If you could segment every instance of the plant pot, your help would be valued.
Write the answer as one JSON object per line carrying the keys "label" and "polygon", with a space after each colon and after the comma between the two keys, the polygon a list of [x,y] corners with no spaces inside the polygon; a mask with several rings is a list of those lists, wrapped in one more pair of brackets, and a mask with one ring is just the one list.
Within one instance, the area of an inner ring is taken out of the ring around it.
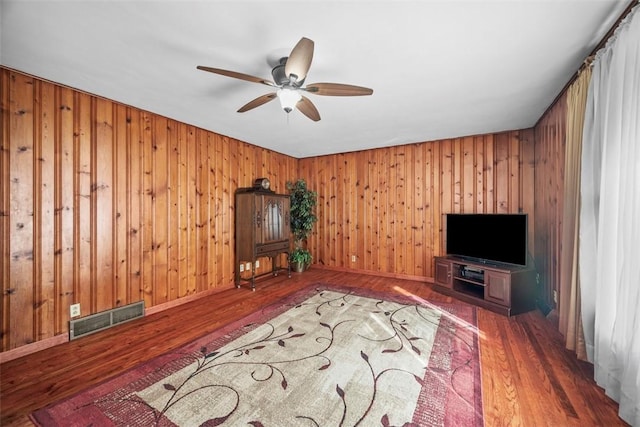
{"label": "plant pot", "polygon": [[308,267],[309,265],[305,263],[297,262],[292,262],[291,264],[291,268],[294,272],[301,273],[305,271]]}

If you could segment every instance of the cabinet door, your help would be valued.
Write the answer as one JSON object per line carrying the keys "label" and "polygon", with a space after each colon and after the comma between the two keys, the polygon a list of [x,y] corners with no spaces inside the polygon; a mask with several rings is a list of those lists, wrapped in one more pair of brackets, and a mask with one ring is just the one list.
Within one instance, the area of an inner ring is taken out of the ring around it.
{"label": "cabinet door", "polygon": [[510,293],[511,289],[510,282],[510,275],[511,274],[485,270],[485,299],[494,302],[507,306],[510,306]]}
{"label": "cabinet door", "polygon": [[235,231],[236,265],[241,261],[253,261],[253,256],[255,243],[256,213],[255,198],[253,194],[245,193],[241,193],[235,195]]}
{"label": "cabinet door", "polygon": [[257,222],[259,239],[259,244],[267,244],[280,241],[289,240],[290,227],[289,222],[289,197],[278,195],[265,195],[261,197],[259,218]]}
{"label": "cabinet door", "polygon": [[435,263],[435,282],[440,285],[450,288],[452,287],[452,269],[451,262],[442,260],[436,258]]}

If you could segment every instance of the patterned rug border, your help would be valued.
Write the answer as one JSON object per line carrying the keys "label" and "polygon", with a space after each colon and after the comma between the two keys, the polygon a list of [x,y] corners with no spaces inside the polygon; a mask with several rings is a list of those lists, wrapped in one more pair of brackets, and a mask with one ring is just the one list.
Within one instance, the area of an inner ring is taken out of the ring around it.
{"label": "patterned rug border", "polygon": [[[131,384],[131,377],[151,376],[160,367],[164,368],[163,374],[158,377],[158,381],[165,377],[167,371],[176,372],[191,362],[187,358],[181,357],[176,360],[176,356],[205,351],[204,345],[213,343],[217,346],[225,345],[260,325],[257,321],[267,317],[272,318],[305,301],[313,295],[326,291],[342,292],[346,294],[389,301],[404,304],[417,304],[434,308],[450,314],[442,317],[441,322],[445,323],[445,328],[438,328],[438,335],[447,327],[454,327],[460,323],[460,317],[468,323],[462,330],[472,350],[473,360],[472,372],[474,387],[473,411],[474,415],[473,426],[484,426],[483,413],[479,343],[477,328],[477,307],[461,302],[450,302],[432,301],[410,294],[401,294],[323,282],[316,282],[285,296],[261,308],[257,308],[254,312],[223,326],[173,350],[143,362],[115,376],[65,398],[61,399],[31,413],[29,417],[34,424],[41,426],[57,425],[55,419],[50,416],[49,410],[62,404],[80,399],[88,402],[103,395],[108,390],[122,388]],[[415,426],[431,425],[435,415],[421,410],[430,392],[448,392],[441,390],[444,382],[438,373],[427,371],[413,422]],[[444,425],[455,425],[455,418],[445,416]],[[451,410],[441,409],[446,414],[451,415]]]}

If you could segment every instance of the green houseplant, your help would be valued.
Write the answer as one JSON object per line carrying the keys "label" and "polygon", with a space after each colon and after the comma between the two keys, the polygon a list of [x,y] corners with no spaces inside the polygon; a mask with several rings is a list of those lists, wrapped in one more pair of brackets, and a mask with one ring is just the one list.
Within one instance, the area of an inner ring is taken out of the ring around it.
{"label": "green houseplant", "polygon": [[310,264],[312,260],[312,256],[306,247],[306,240],[311,232],[317,219],[314,210],[317,203],[317,192],[308,189],[305,179],[299,179],[296,181],[287,181],[286,186],[290,196],[290,217],[291,229],[294,239],[294,249],[290,255],[290,262],[295,271],[304,271]]}
{"label": "green houseplant", "polygon": [[295,248],[291,253],[289,259],[293,270],[297,272],[303,272],[311,263],[313,258],[311,254],[307,249],[301,248]]}

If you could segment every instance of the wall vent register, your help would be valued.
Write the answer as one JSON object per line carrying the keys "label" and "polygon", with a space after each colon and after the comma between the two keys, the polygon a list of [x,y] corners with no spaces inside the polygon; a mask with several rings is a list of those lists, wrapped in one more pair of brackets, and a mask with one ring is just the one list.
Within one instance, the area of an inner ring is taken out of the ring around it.
{"label": "wall vent register", "polygon": [[138,302],[104,311],[76,319],[69,320],[69,339],[71,340],[110,328],[116,325],[139,318],[144,316],[145,310],[143,300]]}

